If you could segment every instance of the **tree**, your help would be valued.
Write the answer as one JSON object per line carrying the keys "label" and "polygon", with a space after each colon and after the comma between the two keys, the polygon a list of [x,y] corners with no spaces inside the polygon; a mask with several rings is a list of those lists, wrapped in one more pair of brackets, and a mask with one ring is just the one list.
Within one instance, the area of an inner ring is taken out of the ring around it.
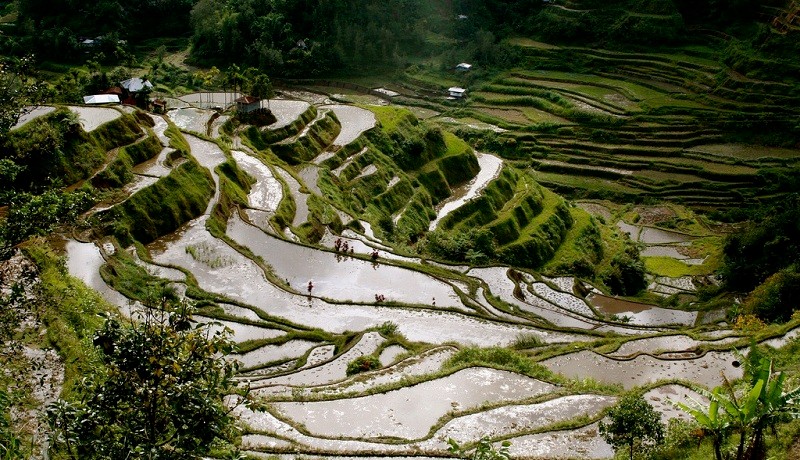
{"label": "tree", "polygon": [[249,94],[260,99],[266,99],[269,107],[269,100],[275,96],[275,92],[272,84],[268,76],[262,73],[255,76],[250,83],[249,88]]}
{"label": "tree", "polygon": [[[59,401],[48,409],[48,417],[53,433],[53,449],[71,458],[90,459],[125,458],[158,459],[183,459],[194,458],[207,453],[213,442],[230,438],[233,431],[231,417],[222,400],[233,388],[232,378],[238,366],[220,357],[231,351],[232,344],[227,337],[228,331],[222,332],[208,324],[192,325],[185,303],[176,313],[147,309],[142,320],[125,325],[114,319],[109,319],[93,339],[104,365],[93,375],[86,377],[78,391],[79,400],[75,402]],[[168,305],[165,295],[162,305]]]}
{"label": "tree", "polygon": [[621,399],[616,406],[610,409],[607,416],[610,420],[609,424],[601,420],[599,427],[599,431],[604,440],[613,446],[615,450],[627,446],[630,453],[630,459],[633,459],[634,447],[652,448],[662,442],[664,438],[664,426],[660,419],[660,415],[654,409],[641,395],[628,394]]}
{"label": "tree", "polygon": [[7,132],[17,123],[20,117],[31,110],[32,106],[38,102],[40,92],[33,75],[33,60],[32,55],[18,59],[12,59],[0,60],[0,138],[4,137]]}

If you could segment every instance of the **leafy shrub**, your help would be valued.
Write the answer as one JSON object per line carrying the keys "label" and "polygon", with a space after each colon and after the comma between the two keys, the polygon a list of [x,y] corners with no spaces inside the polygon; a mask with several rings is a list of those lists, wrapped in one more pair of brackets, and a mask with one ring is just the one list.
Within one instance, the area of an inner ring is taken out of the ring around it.
{"label": "leafy shrub", "polygon": [[361,356],[348,363],[346,373],[348,376],[379,369],[381,364],[378,358],[372,355],[364,355],[366,356]]}

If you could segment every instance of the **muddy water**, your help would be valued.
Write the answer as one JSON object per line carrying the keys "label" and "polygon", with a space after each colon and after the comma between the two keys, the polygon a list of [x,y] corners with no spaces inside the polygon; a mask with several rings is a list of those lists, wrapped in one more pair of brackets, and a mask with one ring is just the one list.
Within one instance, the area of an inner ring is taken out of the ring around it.
{"label": "muddy water", "polygon": [[679,408],[675,407],[674,403],[680,402],[694,408],[697,403],[708,405],[708,399],[691,389],[681,385],[673,384],[669,384],[649,390],[643,396],[661,415],[662,422],[666,424],[671,418],[679,418],[690,423],[694,419],[687,413]]}
{"label": "muddy water", "polygon": [[368,151],[368,147],[364,147],[362,150],[356,153],[351,156],[344,162],[338,167],[331,172],[337,177],[339,177],[342,171],[348,166],[356,159]]}
{"label": "muddy water", "polygon": [[270,168],[259,160],[241,151],[233,150],[231,153],[238,165],[246,172],[256,179],[256,181],[251,188],[248,198],[248,203],[250,207],[270,213],[274,213],[277,209],[283,196],[282,184],[274,176]]}
{"label": "muddy water", "polygon": [[464,185],[453,189],[450,197],[445,200],[436,207],[437,215],[435,219],[429,224],[429,231],[435,230],[442,218],[460,207],[468,201],[478,196],[488,183],[499,174],[503,164],[501,159],[493,155],[476,152],[476,156],[481,170],[478,173],[471,181]]}
{"label": "muddy water", "polygon": [[241,343],[246,341],[255,340],[276,338],[286,335],[285,331],[235,322],[215,319],[196,315],[194,318],[198,323],[206,324],[211,323],[209,330],[213,332],[220,332],[226,329],[230,329],[232,333],[231,339],[236,343]]}
{"label": "muddy water", "polygon": [[552,391],[552,385],[510,372],[484,368],[468,368],[443,378],[385,393],[349,399],[304,403],[290,402],[272,404],[279,414],[305,426],[308,431],[314,435],[351,438],[370,438],[388,436],[410,439],[417,439],[425,436],[436,421],[453,410],[468,410],[484,404],[519,400]]}
{"label": "muddy water", "polygon": [[593,329],[600,324],[570,313],[529,293],[525,295],[525,300],[519,300],[514,295],[514,283],[506,275],[508,267],[491,267],[487,268],[474,268],[467,271],[468,275],[478,278],[487,283],[492,294],[523,311],[535,314],[555,325],[583,329]]}
{"label": "muddy water", "polygon": [[278,129],[286,126],[298,119],[310,106],[309,102],[293,100],[273,99],[268,101],[262,100],[261,104],[262,108],[269,108],[278,121],[267,127],[269,129]]}
{"label": "muddy water", "polygon": [[27,113],[20,117],[15,125],[10,129],[13,130],[18,129],[34,119],[38,118],[53,112],[57,108],[50,106],[39,106],[34,108]]}
{"label": "muddy water", "polygon": [[213,120],[210,127],[211,131],[210,134],[212,138],[220,138],[220,130],[225,123],[231,118],[227,115],[222,115]]}
{"label": "muddy water", "polygon": [[373,174],[377,172],[379,170],[378,169],[374,164],[370,164],[363,168],[361,171],[353,180],[356,180]]}
{"label": "muddy water", "polygon": [[642,227],[639,239],[644,244],[652,245],[674,243],[683,243],[692,241],[694,237],[680,233],[649,227]]}
{"label": "muddy water", "polygon": [[69,110],[78,115],[81,126],[86,132],[90,132],[105,123],[116,119],[122,116],[121,112],[112,108],[102,107],[93,107],[69,106]]}
{"label": "muddy water", "polygon": [[597,203],[585,201],[577,201],[576,204],[578,207],[586,211],[593,216],[602,217],[604,220],[609,221],[612,219],[612,215],[611,211],[607,206]]}
{"label": "muddy water", "polygon": [[676,247],[672,246],[663,246],[656,245],[645,247],[641,254],[642,257],[668,257],[680,260],[688,259],[688,256],[681,254]]}
{"label": "muddy water", "polygon": [[66,266],[69,274],[83,281],[86,285],[99,292],[102,297],[111,304],[119,307],[126,311],[131,301],[130,300],[107,285],[99,273],[100,268],[105,262],[99,248],[94,243],[83,243],[72,240],[68,240],[65,247],[67,258]]}
{"label": "muddy water", "polygon": [[571,294],[553,289],[545,283],[537,282],[530,286],[538,296],[565,309],[586,317],[593,317],[596,315],[583,300]]}
{"label": "muddy water", "polygon": [[693,325],[697,318],[697,312],[692,312],[668,309],[646,304],[638,303],[625,300],[592,293],[587,298],[590,304],[598,310],[601,314],[614,315],[621,317],[625,316],[630,318],[630,323],[639,325],[650,326],[660,326],[673,324],[686,325]]}
{"label": "muddy water", "polygon": [[734,367],[732,363],[738,358],[731,352],[709,352],[695,359],[671,360],[660,360],[647,355],[641,355],[634,359],[621,361],[611,359],[590,351],[583,351],[576,353],[556,357],[540,362],[552,371],[568,377],[581,379],[592,378],[605,383],[620,384],[627,389],[665,379],[681,379],[695,382],[708,388],[712,388],[723,384],[722,373],[730,380],[742,377],[742,368]]}
{"label": "muddy water", "polygon": [[282,279],[288,279],[291,285],[303,290],[309,280],[313,280],[313,295],[344,301],[375,302],[375,294],[385,295],[386,300],[411,304],[428,304],[432,297],[436,298],[439,307],[465,308],[450,285],[415,271],[352,258],[338,258],[333,254],[290,243],[266,234],[257,228],[242,221],[236,214],[230,219],[227,233],[236,242],[250,249],[256,255],[270,262],[276,274]]}
{"label": "muddy water", "polygon": [[322,107],[331,109],[341,123],[341,131],[333,143],[335,145],[343,146],[348,144],[358,138],[363,132],[374,127],[376,123],[376,119],[374,113],[368,110],[359,107],[347,105],[330,105]]}
{"label": "muddy water", "polygon": [[379,357],[382,366],[386,367],[394,363],[398,356],[399,356],[406,352],[405,348],[399,345],[393,345],[384,349],[381,353]]}
{"label": "muddy water", "polygon": [[292,226],[298,226],[305,222],[308,218],[309,212],[308,203],[307,205],[308,194],[303,193],[300,191],[301,185],[290,173],[280,167],[276,167],[276,171],[281,178],[287,183],[296,206],[296,210]]}
{"label": "muddy water", "polygon": [[184,130],[205,134],[207,129],[208,123],[211,117],[214,113],[213,111],[201,109],[193,107],[169,110],[168,115],[175,125]]}
{"label": "muddy water", "polygon": [[169,138],[164,134],[168,124],[163,117],[150,114],[149,116],[155,124],[152,129],[161,142],[164,148],[157,156],[138,165],[133,168],[133,172],[137,174],[159,177],[163,177],[169,174],[171,169],[167,164],[168,155],[175,150],[168,147],[169,143]]}
{"label": "muddy water", "polygon": [[569,458],[592,459],[606,459],[614,457],[614,449],[599,436],[598,425],[596,423],[583,428],[572,430],[558,431],[529,435],[509,439],[511,445],[509,450],[512,458]]}
{"label": "muddy water", "polygon": [[506,406],[460,417],[450,421],[437,431],[431,439],[420,444],[426,447],[441,449],[446,448],[448,439],[453,439],[462,444],[486,437],[493,438],[504,437],[526,430],[539,430],[551,425],[583,416],[594,416],[604,409],[614,404],[618,398],[608,396],[588,395],[571,395],[535,404]]}
{"label": "muddy water", "polygon": [[181,101],[185,102],[197,107],[206,108],[222,107],[227,108],[235,104],[235,100],[240,97],[240,93],[236,92],[204,92],[200,93],[192,93],[180,97]]}
{"label": "muddy water", "polygon": [[313,367],[333,359],[335,355],[336,349],[336,345],[322,345],[324,346],[319,346],[311,350],[308,355],[305,364],[300,368],[303,369]]}
{"label": "muddy water", "polygon": [[616,225],[621,231],[625,233],[629,236],[631,240],[635,241],[639,241],[639,236],[641,229],[640,227],[635,225],[629,224],[623,221],[618,221]]}
{"label": "muddy water", "polygon": [[388,368],[371,373],[368,380],[361,379],[357,376],[346,381],[312,389],[313,393],[319,395],[334,395],[346,393],[359,395],[379,386],[397,383],[407,378],[432,374],[438,372],[446,360],[453,356],[458,351],[454,347],[444,346],[446,347],[435,348],[424,352],[419,355],[408,358]]}
{"label": "muddy water", "polygon": [[346,370],[349,363],[358,357],[373,354],[385,340],[381,335],[375,332],[370,332],[363,335],[358,343],[334,360],[318,366],[307,368],[290,374],[252,382],[251,389],[263,389],[267,391],[258,390],[259,394],[269,393],[269,386],[289,385],[294,386],[317,386],[343,380],[347,377]]}
{"label": "muddy water", "polygon": [[675,335],[671,336],[661,336],[629,341],[621,345],[617,351],[608,354],[608,356],[619,357],[626,357],[631,356],[638,352],[645,353],[656,354],[659,352],[677,352],[696,349],[698,345],[705,342],[698,341],[686,335]]}
{"label": "muddy water", "polygon": [[314,193],[318,195],[322,195],[322,192],[317,184],[319,176],[319,166],[313,165],[307,165],[298,171],[298,174],[307,188],[308,188]]}
{"label": "muddy water", "polygon": [[270,362],[279,361],[298,358],[302,356],[312,347],[317,343],[304,340],[292,340],[283,344],[277,345],[266,345],[245,354],[233,354],[229,357],[241,363],[242,368],[251,368],[260,366]]}

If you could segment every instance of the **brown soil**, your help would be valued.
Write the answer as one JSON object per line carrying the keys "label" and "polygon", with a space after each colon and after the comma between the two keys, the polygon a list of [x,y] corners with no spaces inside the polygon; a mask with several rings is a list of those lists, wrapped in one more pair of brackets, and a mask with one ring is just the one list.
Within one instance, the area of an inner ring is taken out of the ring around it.
{"label": "brown soil", "polygon": [[640,215],[640,219],[636,224],[643,225],[654,225],[668,220],[672,218],[676,217],[676,213],[669,207],[656,206],[654,207],[637,207],[633,210]]}

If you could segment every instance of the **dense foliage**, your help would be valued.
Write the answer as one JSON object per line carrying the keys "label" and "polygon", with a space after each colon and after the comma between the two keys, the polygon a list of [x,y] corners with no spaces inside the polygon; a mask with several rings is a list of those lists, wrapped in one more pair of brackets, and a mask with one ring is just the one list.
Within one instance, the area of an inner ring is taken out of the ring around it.
{"label": "dense foliage", "polygon": [[115,320],[108,320],[103,328],[94,336],[94,344],[99,348],[105,366],[87,377],[79,391],[80,399],[75,402],[60,401],[47,412],[54,434],[53,449],[73,458],[90,459],[123,458],[184,459],[207,453],[215,441],[231,436],[232,419],[222,400],[233,388],[232,378],[237,364],[218,358],[230,351],[232,346],[225,333],[208,324],[192,325],[184,310],[171,314],[148,311],[142,321],[124,325]]}
{"label": "dense foliage", "polygon": [[641,395],[627,394],[608,413],[609,422],[601,421],[599,425],[600,435],[617,450],[627,447],[631,460],[634,458],[634,449],[641,450],[650,449],[662,442],[664,437],[664,427],[660,419],[660,415]]}
{"label": "dense foliage", "polygon": [[724,250],[725,259],[721,274],[728,289],[740,292],[748,292],[753,291],[745,306],[751,311],[763,319],[770,321],[787,321],[800,304],[800,274],[798,270],[800,262],[800,196],[794,194],[773,207],[768,207],[741,231],[733,234],[727,239]]}

